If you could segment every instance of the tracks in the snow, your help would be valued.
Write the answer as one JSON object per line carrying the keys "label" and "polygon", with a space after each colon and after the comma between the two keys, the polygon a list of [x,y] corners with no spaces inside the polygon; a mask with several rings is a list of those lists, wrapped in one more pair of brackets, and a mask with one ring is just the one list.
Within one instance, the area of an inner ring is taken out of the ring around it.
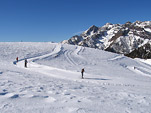
{"label": "tracks in the snow", "polygon": [[77,46],[75,50],[75,51],[70,50],[66,50],[64,54],[67,60],[70,64],[74,66],[78,66],[79,65],[78,62],[73,59],[72,56],[76,57],[83,60],[84,62],[84,58],[80,55],[81,54],[79,53],[84,51],[84,47],[80,46]]}
{"label": "tracks in the snow", "polygon": [[71,57],[73,52],[68,50],[69,51],[65,51],[65,53],[64,53],[67,60],[71,65],[79,65],[71,58],[73,57]]}

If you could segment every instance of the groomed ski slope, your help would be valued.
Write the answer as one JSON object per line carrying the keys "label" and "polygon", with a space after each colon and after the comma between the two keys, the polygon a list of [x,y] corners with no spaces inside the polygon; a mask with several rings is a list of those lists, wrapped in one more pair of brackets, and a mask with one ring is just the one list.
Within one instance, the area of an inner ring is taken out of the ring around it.
{"label": "groomed ski slope", "polygon": [[[116,54],[95,49],[77,46],[65,45],[58,43],[38,42],[40,43],[28,42],[8,42],[4,43],[0,42],[0,64],[0,113],[69,113],[151,113],[151,66],[149,60],[131,59],[121,55]],[[82,68],[85,68],[84,79],[81,79],[81,72],[80,72]],[[24,61],[25,57],[28,61],[27,68],[24,67]],[[19,59],[19,62],[14,61],[18,55]]]}

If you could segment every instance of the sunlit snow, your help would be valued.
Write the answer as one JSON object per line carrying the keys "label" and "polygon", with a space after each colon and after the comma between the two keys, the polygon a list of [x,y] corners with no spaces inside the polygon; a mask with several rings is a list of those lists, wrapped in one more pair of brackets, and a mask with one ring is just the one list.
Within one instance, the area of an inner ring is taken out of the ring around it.
{"label": "sunlit snow", "polygon": [[[151,65],[149,60],[132,59],[124,56],[100,50],[78,46],[65,45],[58,43],[48,43],[16,42],[4,43],[0,42],[0,64],[0,113],[151,113]],[[84,79],[81,79],[81,69],[85,68]],[[25,57],[28,61],[27,68],[24,67],[24,61]],[[20,58],[18,62],[16,62],[16,57]]]}

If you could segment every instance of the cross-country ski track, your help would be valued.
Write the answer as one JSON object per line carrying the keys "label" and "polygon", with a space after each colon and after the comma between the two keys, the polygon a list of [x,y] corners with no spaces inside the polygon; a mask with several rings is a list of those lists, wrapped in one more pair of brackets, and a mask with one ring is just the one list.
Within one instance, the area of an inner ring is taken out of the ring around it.
{"label": "cross-country ski track", "polygon": [[[118,81],[120,83],[115,84],[114,84],[115,82],[114,80],[117,78],[113,77],[109,77],[101,75],[101,78],[100,75],[93,75],[86,73],[85,75],[86,77],[83,81],[81,78],[80,68],[78,68],[78,64],[76,63],[72,57],[72,55],[79,58],[80,59],[84,59],[83,57],[78,54],[85,49],[84,48],[84,47],[79,46],[78,45],[74,51],[69,50],[65,50],[63,53],[63,48],[61,44],[57,44],[54,48],[52,52],[47,54],[31,58],[28,59],[28,68],[25,68],[26,69],[32,71],[38,72],[48,76],[54,77],[60,79],[72,80],[77,81],[90,82],[105,85],[110,85],[117,86],[115,85],[122,86],[135,86],[132,84],[123,84]],[[67,70],[56,68],[50,66],[39,64],[34,61],[36,61],[40,59],[43,59],[47,57],[51,57],[55,58],[59,56],[60,54],[64,54],[65,57],[69,64],[75,66],[79,70],[78,72],[74,71]],[[128,67],[128,69],[136,73],[147,76],[151,77],[150,74],[151,71],[146,69],[145,67],[143,70],[143,67],[136,67],[134,70],[134,67]],[[25,60],[22,60],[17,63],[18,68],[19,67],[24,68],[24,61]],[[118,60],[123,58],[125,57],[121,56],[117,55],[119,56],[115,56],[115,58],[107,59],[110,60]],[[84,60],[85,65],[88,63]],[[142,64],[146,66],[144,63]],[[112,81],[114,81],[114,82],[113,84]],[[107,81],[109,82],[106,82]]]}
{"label": "cross-country ski track", "polygon": [[[75,51],[73,52],[70,50],[65,50],[65,52],[62,51],[63,46],[62,48],[61,44],[57,44],[51,53],[36,57],[32,58],[29,58],[28,61],[28,68],[25,68],[24,65],[24,60],[19,61],[16,65],[18,67],[26,69],[30,71],[33,71],[41,73],[45,75],[61,79],[65,79],[77,81],[82,81],[81,78],[81,73],[79,72],[75,72],[68,70],[67,70],[56,68],[49,66],[44,65],[33,62],[47,57],[57,57],[58,55],[63,53],[65,56],[69,64],[74,66],[78,66],[78,65],[72,58],[71,54],[74,53],[75,56],[81,58],[85,59],[83,57],[79,55],[79,52],[84,49],[81,49],[84,47],[77,47]],[[91,75],[87,74],[85,75],[87,79],[84,81],[91,81],[89,77],[93,76]],[[98,80],[103,80],[103,78],[98,78]],[[96,77],[93,78],[95,79],[97,78],[97,74]],[[91,78],[92,80],[94,79],[92,78]]]}

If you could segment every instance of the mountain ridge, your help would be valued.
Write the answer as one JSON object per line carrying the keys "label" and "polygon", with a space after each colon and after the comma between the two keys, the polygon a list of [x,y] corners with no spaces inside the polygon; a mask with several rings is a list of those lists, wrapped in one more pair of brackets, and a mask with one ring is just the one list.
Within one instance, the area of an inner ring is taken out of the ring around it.
{"label": "mountain ridge", "polygon": [[[145,54],[145,46],[146,48],[145,44],[147,44],[151,45],[151,41],[150,43],[151,37],[151,21],[143,21],[145,22],[139,21],[135,21],[137,22],[127,22],[124,24],[118,24],[106,23],[104,26],[100,27],[93,25],[85,31],[79,35],[76,35],[72,37],[68,40],[63,41],[62,43],[67,44],[77,45],[87,47],[95,48],[103,50],[125,55],[133,58],[136,56],[136,58],[147,58],[151,58],[151,55],[147,53],[148,54]],[[135,54],[137,54],[137,50],[140,50],[139,48],[144,48],[144,49],[141,49],[141,53],[142,51],[145,55],[145,57],[143,57],[144,55],[134,55],[132,56],[131,57],[131,53],[135,51]],[[148,52],[150,49],[148,50],[147,48]]]}

